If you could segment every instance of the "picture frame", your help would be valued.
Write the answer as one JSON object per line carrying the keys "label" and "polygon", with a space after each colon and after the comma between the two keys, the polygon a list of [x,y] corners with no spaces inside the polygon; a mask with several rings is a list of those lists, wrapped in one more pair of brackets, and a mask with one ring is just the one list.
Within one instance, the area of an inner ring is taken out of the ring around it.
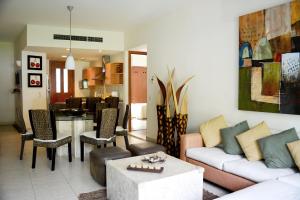
{"label": "picture frame", "polygon": [[42,74],[38,73],[28,73],[28,87],[42,87],[43,83],[42,76]]}
{"label": "picture frame", "polygon": [[27,69],[30,70],[42,70],[42,56],[28,55],[27,58]]}

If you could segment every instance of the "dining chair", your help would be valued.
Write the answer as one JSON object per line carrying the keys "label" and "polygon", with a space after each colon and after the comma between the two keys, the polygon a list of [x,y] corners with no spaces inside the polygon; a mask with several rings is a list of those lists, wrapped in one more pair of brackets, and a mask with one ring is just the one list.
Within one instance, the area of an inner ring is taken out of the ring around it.
{"label": "dining chair", "polygon": [[55,113],[54,111],[40,110],[29,110],[29,114],[31,126],[33,131],[33,145],[32,164],[32,168],[35,168],[36,164],[36,159],[37,147],[44,147],[48,149],[51,149],[51,158],[52,162],[51,169],[53,172],[55,169],[55,163],[56,149],[61,146],[67,144],[68,144],[68,152],[69,162],[72,162],[71,146],[72,138],[71,136],[67,136],[59,139],[57,139],[57,133],[56,126]]}
{"label": "dining chair", "polygon": [[118,108],[119,104],[119,97],[110,97],[112,96],[105,98],[105,102],[108,103],[110,109],[111,108]]}
{"label": "dining chair", "polygon": [[127,103],[123,119],[122,126],[117,126],[116,129],[116,136],[123,136],[124,138],[126,148],[127,150],[129,146],[128,133],[127,127],[129,114],[130,110],[130,107]]}
{"label": "dining chair", "polygon": [[72,108],[81,109],[82,107],[82,98],[80,97],[73,97],[66,99],[66,108]]}
{"label": "dining chair", "polygon": [[98,116],[99,112],[100,111],[104,109],[109,108],[109,104],[107,103],[101,102],[97,102],[95,108],[96,106],[94,117],[94,122],[97,123]]}
{"label": "dining chair", "polygon": [[97,122],[99,111],[100,111],[106,108],[110,108],[109,107],[108,103],[101,102],[97,102],[99,103],[96,103],[96,110],[95,110],[93,119],[94,125],[94,130],[96,130],[97,126]]}
{"label": "dining chair", "polygon": [[113,143],[114,146],[116,146],[116,137],[115,133],[118,120],[119,110],[115,108],[106,108],[104,109],[103,109],[98,112],[97,123],[97,127],[95,131],[93,131],[83,132],[80,136],[80,142],[81,160],[83,163],[84,159],[84,143],[95,145],[98,147],[105,144],[105,145],[109,143]]}
{"label": "dining chair", "polygon": [[26,128],[25,122],[23,117],[23,113],[22,113],[21,109],[17,109],[16,117],[18,122],[18,126],[20,130],[19,130],[21,134],[21,141],[20,156],[20,160],[24,159],[23,158],[23,154],[24,152],[25,142],[28,141],[33,140],[33,135],[32,131],[28,131]]}
{"label": "dining chair", "polygon": [[86,100],[86,108],[88,111],[89,112],[95,113],[96,111],[96,104],[102,101],[102,98],[100,97],[88,97]]}

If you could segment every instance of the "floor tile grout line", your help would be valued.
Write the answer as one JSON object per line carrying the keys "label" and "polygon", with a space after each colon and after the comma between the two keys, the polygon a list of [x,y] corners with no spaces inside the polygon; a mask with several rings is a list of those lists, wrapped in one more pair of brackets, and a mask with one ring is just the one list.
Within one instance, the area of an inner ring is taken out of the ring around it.
{"label": "floor tile grout line", "polygon": [[[59,166],[59,169],[65,180],[69,186],[73,193],[76,198],[78,198],[76,192],[75,192],[73,187],[72,186],[63,172]],[[74,162],[75,157],[74,159],[72,156],[72,162]]]}
{"label": "floor tile grout line", "polygon": [[34,196],[34,199],[37,200],[36,192],[33,184],[32,177],[30,170],[29,168],[27,171],[29,174],[31,184]]}

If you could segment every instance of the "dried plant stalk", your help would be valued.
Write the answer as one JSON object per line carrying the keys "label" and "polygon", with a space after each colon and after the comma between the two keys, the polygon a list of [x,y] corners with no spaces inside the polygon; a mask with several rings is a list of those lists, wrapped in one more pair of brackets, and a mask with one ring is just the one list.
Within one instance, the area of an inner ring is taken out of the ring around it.
{"label": "dried plant stalk", "polygon": [[187,97],[187,93],[188,87],[185,91],[184,95],[183,96],[183,101],[182,99],[180,114],[184,115],[188,113],[188,106],[187,108],[188,102]]}
{"label": "dried plant stalk", "polygon": [[192,76],[190,77],[183,82],[181,86],[177,89],[176,93],[176,97],[178,102],[180,101],[180,97],[182,90],[185,86],[194,76]]}
{"label": "dried plant stalk", "polygon": [[157,75],[155,75],[159,85],[163,99],[164,103],[166,100],[166,89],[164,83],[159,79]]}

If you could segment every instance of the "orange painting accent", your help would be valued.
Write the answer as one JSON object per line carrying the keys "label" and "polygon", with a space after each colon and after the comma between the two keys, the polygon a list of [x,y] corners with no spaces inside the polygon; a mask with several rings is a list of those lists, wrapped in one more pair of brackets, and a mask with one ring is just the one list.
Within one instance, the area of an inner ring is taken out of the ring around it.
{"label": "orange painting accent", "polygon": [[300,0],[294,0],[296,1],[292,1],[291,4],[291,24],[294,24],[298,21],[300,21]]}
{"label": "orange painting accent", "polygon": [[259,39],[260,39],[265,36],[265,20],[264,11],[259,11],[257,12],[239,17],[239,24],[240,40],[240,44],[244,42],[248,42],[250,43],[252,48],[254,48]]}

